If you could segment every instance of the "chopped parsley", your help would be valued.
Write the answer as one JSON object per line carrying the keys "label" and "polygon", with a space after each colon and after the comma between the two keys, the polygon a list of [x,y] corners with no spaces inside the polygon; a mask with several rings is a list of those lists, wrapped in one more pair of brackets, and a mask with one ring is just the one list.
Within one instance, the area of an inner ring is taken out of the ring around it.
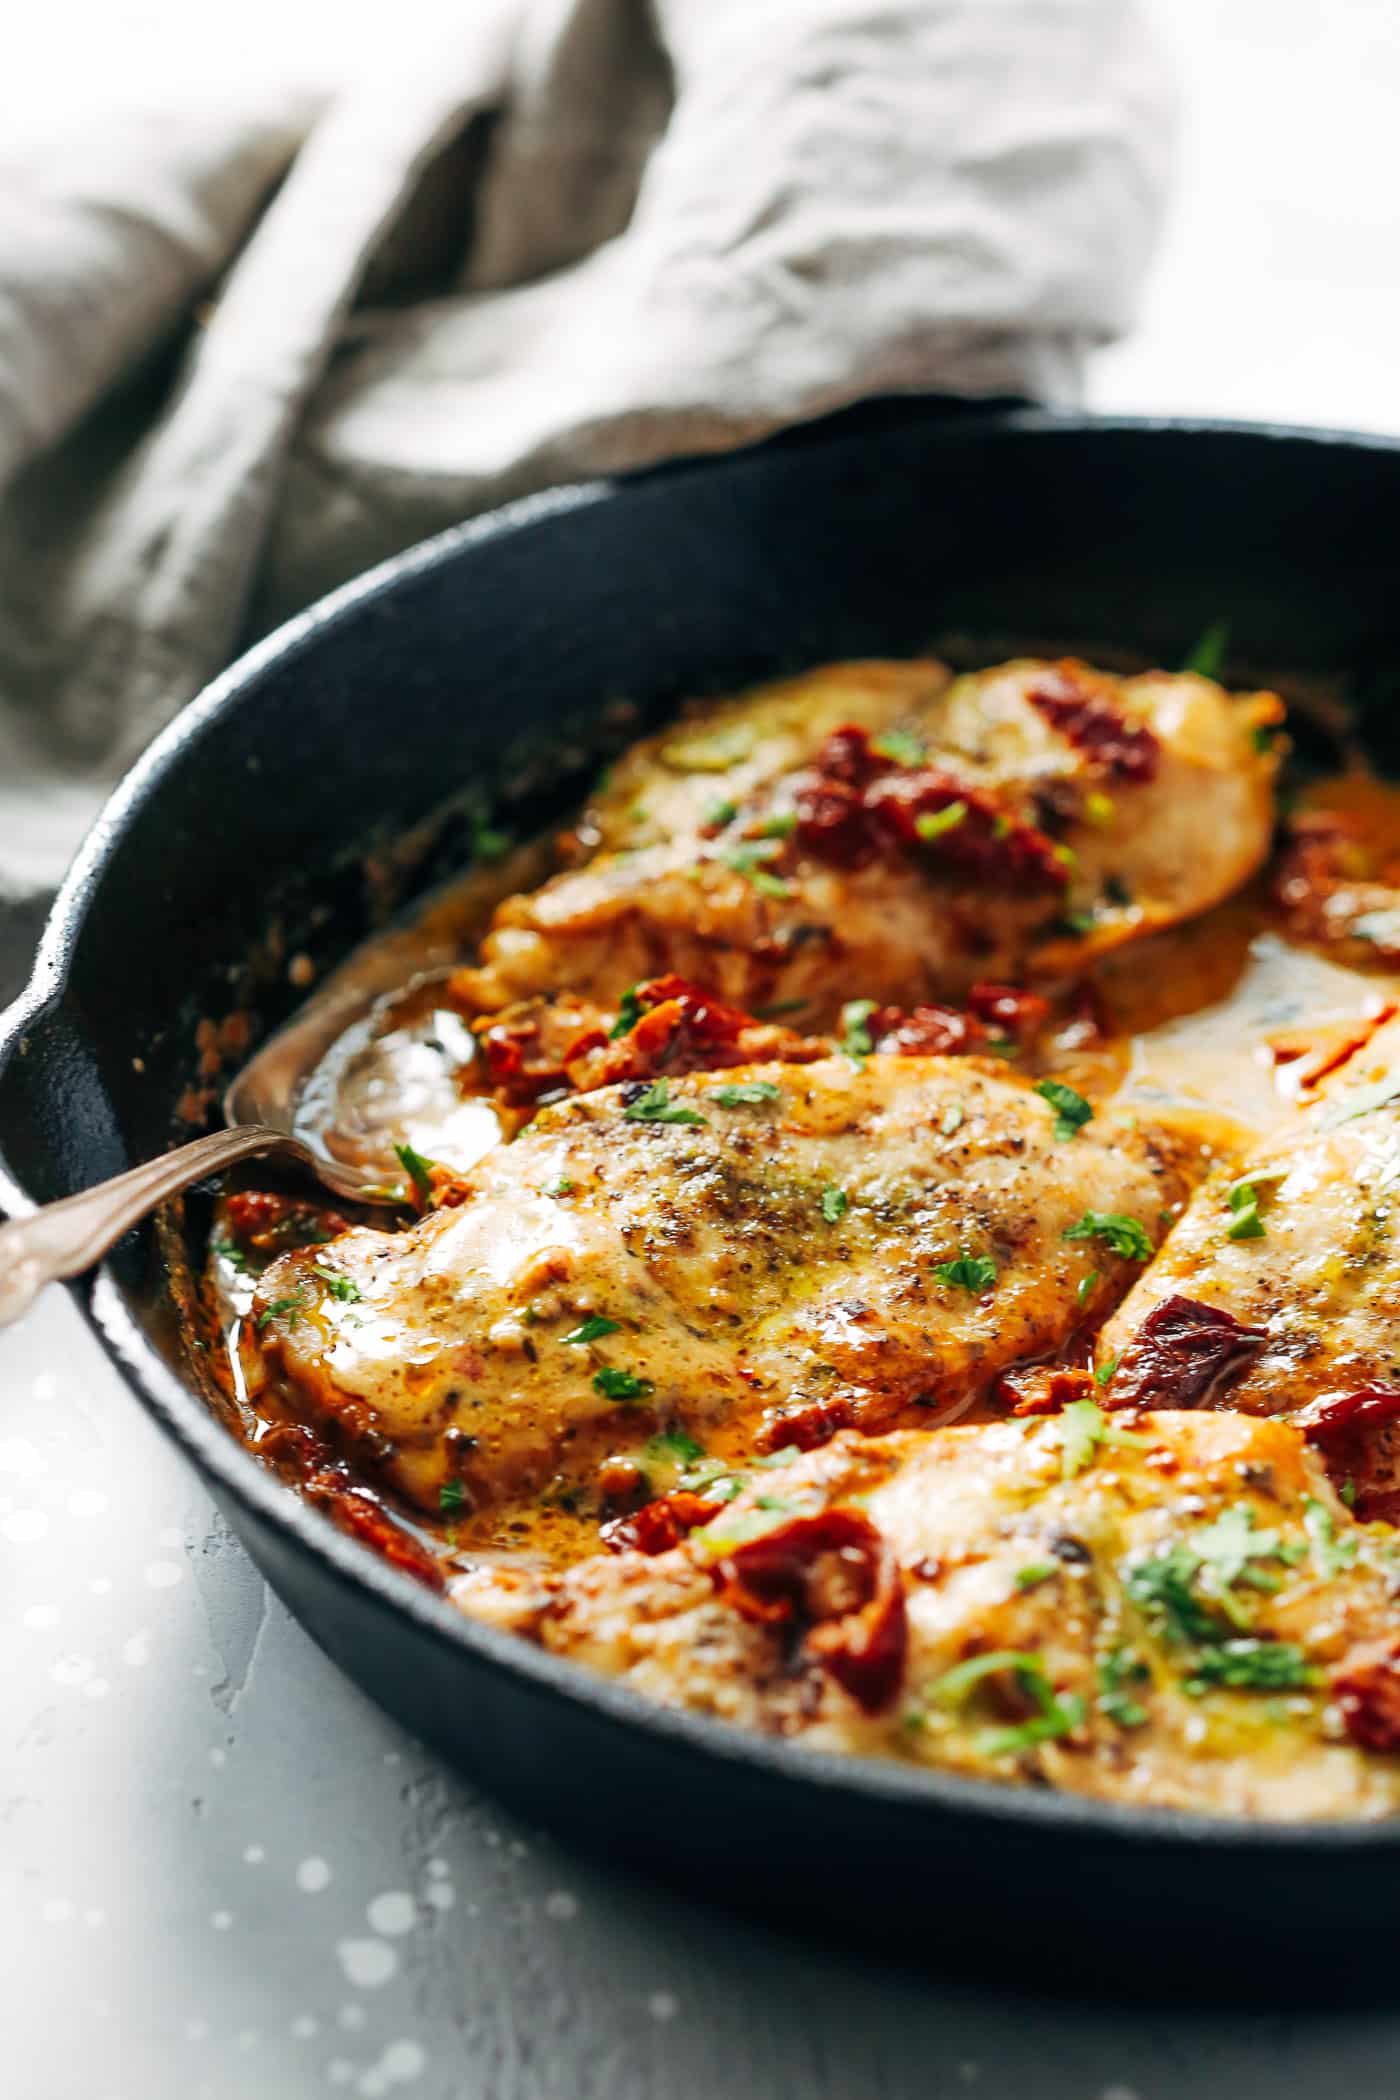
{"label": "chopped parsley", "polygon": [[1076,1299],[1078,1306],[1082,1309],[1086,1304],[1100,1278],[1100,1272],[1096,1269],[1089,1272],[1080,1282],[1076,1290]]}
{"label": "chopped parsley", "polygon": [[263,1331],[272,1320],[286,1316],[288,1326],[293,1328],[297,1325],[300,1308],[303,1302],[301,1295],[292,1295],[272,1301],[258,1317],[255,1324],[258,1331]]}
{"label": "chopped parsley", "polygon": [[1028,1651],[1002,1650],[974,1657],[948,1671],[933,1685],[930,1696],[943,1705],[960,1706],[987,1677],[1009,1670],[1014,1672],[1022,1692],[1038,1705],[1038,1714],[1015,1726],[982,1732],[974,1745],[979,1754],[991,1758],[1013,1755],[1036,1744],[1068,1734],[1082,1723],[1085,1715],[1084,1701],[1076,1694],[1057,1694],[1050,1682],[1041,1656]]}
{"label": "chopped parsley", "polygon": [[1062,933],[1075,937],[1082,937],[1092,933],[1095,923],[1095,914],[1091,911],[1074,911],[1064,912],[1057,923],[1058,928]]}
{"label": "chopped parsley", "polygon": [[744,876],[760,894],[778,898],[788,898],[792,893],[792,885],[762,865],[780,855],[783,849],[781,841],[774,839],[760,839],[737,846],[721,856],[725,865]]}
{"label": "chopped parsley", "polygon": [[754,1081],[725,1085],[715,1090],[709,1098],[722,1107],[729,1108],[761,1105],[781,1098],[781,1089],[776,1083],[765,1081]]}
{"label": "chopped parsley", "polygon": [[968,804],[962,800],[955,800],[939,811],[922,813],[915,818],[915,829],[919,838],[926,843],[933,842],[962,823],[968,814]]}
{"label": "chopped parsley", "polygon": [[224,1237],[211,1240],[210,1251],[216,1256],[228,1262],[236,1271],[246,1274],[253,1273],[252,1264],[244,1250],[234,1240]]}
{"label": "chopped parsley", "polygon": [[508,830],[495,827],[484,821],[477,821],[472,828],[471,849],[474,860],[488,862],[496,862],[503,858],[515,843],[514,834]]}
{"label": "chopped parsley", "polygon": [[1127,1431],[1114,1424],[1092,1400],[1080,1399],[1069,1403],[1054,1420],[1053,1428],[1060,1445],[1062,1457],[1062,1476],[1066,1481],[1075,1477],[1092,1463],[1101,1447],[1126,1448],[1151,1448],[1154,1441],[1151,1437]]}
{"label": "chopped parsley", "polygon": [[727,827],[738,814],[738,804],[732,800],[724,799],[711,804],[705,815],[705,821],[708,827],[718,830]]}
{"label": "chopped parsley", "polygon": [[645,1462],[652,1464],[673,1464],[684,1467],[693,1465],[704,1458],[703,1448],[695,1439],[681,1431],[670,1431],[656,1434],[644,1445],[641,1456]]}
{"label": "chopped parsley", "polygon": [[1071,1140],[1078,1131],[1092,1119],[1094,1112],[1090,1103],[1073,1088],[1051,1078],[1038,1083],[1034,1089],[1047,1103],[1055,1113],[1054,1136],[1057,1141]]}
{"label": "chopped parsley", "polygon": [[835,1185],[827,1185],[821,1192],[820,1205],[823,1218],[828,1223],[836,1223],[845,1215],[849,1206],[849,1200],[845,1190]]}
{"label": "chopped parsley", "polygon": [[704,1125],[706,1118],[694,1110],[684,1106],[671,1104],[668,1081],[663,1078],[654,1081],[634,1100],[623,1108],[623,1119],[647,1123],[682,1125]]}
{"label": "chopped parsley", "polygon": [[1118,1727],[1130,1729],[1144,1725],[1149,1717],[1147,1711],[1125,1690],[1128,1683],[1142,1683],[1150,1680],[1150,1671],[1131,1647],[1119,1644],[1100,1659],[1097,1670],[1099,1693],[1097,1703],[1101,1712]]}
{"label": "chopped parsley", "polygon": [[1357,1494],[1355,1479],[1348,1478],[1342,1485],[1339,1491],[1340,1498],[1349,1509],[1354,1507]]}
{"label": "chopped parsley", "polygon": [[1116,804],[1111,797],[1099,790],[1092,790],[1085,795],[1083,807],[1084,819],[1095,828],[1106,828],[1114,822],[1117,812]]}
{"label": "chopped parsley", "polygon": [[562,1198],[574,1192],[575,1184],[571,1179],[565,1176],[558,1176],[556,1180],[546,1186],[543,1191],[544,1195],[551,1198]]}
{"label": "chopped parsley", "polygon": [[1341,1570],[1355,1564],[1359,1541],[1353,1536],[1338,1538],[1334,1518],[1327,1506],[1313,1497],[1304,1501],[1304,1527],[1309,1537],[1312,1558],[1320,1576],[1329,1580]]}
{"label": "chopped parsley", "polygon": [[915,768],[924,764],[927,754],[925,743],[916,733],[908,729],[895,727],[871,739],[870,749],[875,753],[905,767]]}
{"label": "chopped parsley", "polygon": [[337,1300],[348,1303],[361,1302],[363,1295],[357,1284],[349,1277],[341,1272],[327,1268],[318,1263],[312,1265],[315,1274],[325,1281],[330,1295]]}
{"label": "chopped parsley", "polygon": [[441,1485],[439,1493],[439,1510],[446,1515],[459,1512],[466,1507],[467,1497],[463,1482],[454,1479],[445,1482]]}
{"label": "chopped parsley", "polygon": [[952,1137],[961,1127],[965,1118],[965,1110],[961,1101],[953,1101],[946,1110],[940,1125],[940,1134],[946,1137]]}
{"label": "chopped parsley", "polygon": [[877,1010],[877,1002],[867,999],[849,1001],[842,1007],[840,1017],[841,1038],[840,1047],[847,1056],[858,1059],[871,1055],[875,1046],[867,1023]]}
{"label": "chopped parsley", "polygon": [[1226,1237],[1233,1242],[1265,1236],[1266,1228],[1259,1212],[1257,1187],[1251,1181],[1243,1180],[1231,1187],[1227,1194],[1227,1201],[1232,1219],[1226,1229]]}
{"label": "chopped parsley", "polygon": [[431,1175],[433,1164],[405,1141],[394,1146],[395,1154],[408,1175],[416,1198],[425,1208],[432,1206],[433,1192]]}
{"label": "chopped parsley", "polygon": [[1193,1585],[1199,1565],[1193,1552],[1180,1542],[1161,1554],[1152,1556],[1124,1568],[1123,1579],[1127,1595],[1172,1638],[1183,1643],[1208,1642],[1217,1638],[1220,1630],[1215,1619],[1195,1595]]}
{"label": "chopped parsley", "polygon": [[1024,1592],[1036,1587],[1060,1572],[1060,1563],[1051,1560],[1028,1564],[1015,1572],[1014,1580],[1017,1592]]}
{"label": "chopped parsley", "polygon": [[1222,668],[1230,637],[1230,622],[1219,618],[1207,627],[1182,663],[1182,670],[1212,679],[1217,679]]}
{"label": "chopped parsley", "polygon": [[1114,1378],[1121,1360],[1121,1353],[1115,1353],[1094,1368],[1093,1375],[1095,1383],[1101,1390],[1105,1390]]}
{"label": "chopped parsley", "polygon": [[1062,1236],[1068,1240],[1098,1239],[1104,1242],[1113,1253],[1127,1259],[1143,1263],[1150,1260],[1154,1251],[1153,1244],[1146,1230],[1138,1221],[1123,1214],[1087,1211],[1076,1224],[1066,1229]]}
{"label": "chopped parsley", "polygon": [[1303,1688],[1318,1682],[1318,1671],[1308,1663],[1303,1648],[1292,1642],[1238,1637],[1204,1651],[1195,1659],[1192,1675],[1184,1680],[1183,1689],[1194,1697],[1215,1686],[1234,1689],[1278,1691]]}
{"label": "chopped parsley", "polygon": [[759,836],[766,839],[787,839],[796,831],[799,819],[796,811],[777,812],[762,820],[759,826]]}
{"label": "chopped parsley", "polygon": [[629,1401],[645,1399],[655,1391],[653,1383],[621,1368],[603,1365],[594,1373],[591,1381],[595,1389],[610,1400]]}
{"label": "chopped parsley", "polygon": [[607,1335],[621,1331],[620,1323],[605,1316],[594,1315],[588,1318],[577,1327],[561,1338],[564,1345],[575,1346],[589,1344]]}
{"label": "chopped parsley", "polygon": [[938,1281],[950,1287],[964,1290],[973,1295],[980,1295],[993,1286],[997,1275],[997,1264],[992,1257],[985,1255],[970,1255],[965,1249],[956,1260],[934,1265],[932,1273]]}
{"label": "chopped parsley", "polygon": [[631,986],[622,994],[615,1023],[609,1031],[609,1040],[617,1040],[631,1031],[642,1017],[643,1012],[636,986]]}

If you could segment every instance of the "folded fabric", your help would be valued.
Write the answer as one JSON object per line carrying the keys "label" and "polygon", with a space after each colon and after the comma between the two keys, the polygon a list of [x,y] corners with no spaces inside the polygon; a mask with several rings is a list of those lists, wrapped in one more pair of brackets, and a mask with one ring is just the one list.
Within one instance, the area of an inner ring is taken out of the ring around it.
{"label": "folded fabric", "polygon": [[550,484],[742,443],[871,393],[922,389],[1074,400],[1086,351],[1126,326],[1160,212],[1170,127],[1167,92],[1152,44],[1124,0],[496,0],[470,0],[454,33],[328,101],[302,93],[139,113],[0,164],[0,892],[53,882],[112,777],[236,647],[367,564],[457,519]]}

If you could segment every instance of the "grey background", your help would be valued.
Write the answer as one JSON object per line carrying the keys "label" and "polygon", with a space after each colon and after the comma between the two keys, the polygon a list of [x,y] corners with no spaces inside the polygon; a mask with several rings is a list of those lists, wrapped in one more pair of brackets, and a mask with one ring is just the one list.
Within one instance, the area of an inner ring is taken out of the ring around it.
{"label": "grey background", "polygon": [[[719,2094],[800,2100],[1168,2100],[1251,2096],[1400,2100],[1400,2014],[1131,2008],[1035,1998],[1024,1963],[981,1986],[950,1980],[914,1946],[902,1971],[773,1934],[611,1873],[516,1822],[453,1777],[345,1683],[269,1595],[201,1491],[113,1375],[67,1299],[51,1292],[25,1326],[0,1340],[0,2093],[15,2100],[297,2100],[326,2093],[436,2100],[711,2100]],[[1108,408],[1198,409],[1400,429],[1393,346],[1400,337],[1400,152],[1394,120],[1400,77],[1392,0],[1157,0],[1155,10],[1184,70],[1188,110],[1176,211],[1140,335],[1101,362],[1095,399]],[[92,78],[148,60],[152,37],[208,36],[208,16],[165,0],[52,0],[8,48],[0,105],[40,112],[84,48]],[[260,31],[276,25],[284,54],[309,67],[333,20],[344,63],[353,63],[381,11],[364,0],[307,0],[297,9],[246,0],[230,65],[266,62]],[[29,947],[32,919],[0,920],[0,999]],[[1054,1924],[1054,1890],[1007,1886],[1007,1908]],[[928,1889],[929,1917],[957,1915],[957,1888]],[[716,1880],[763,1871],[761,1858],[716,1860]],[[1296,2003],[1326,1995],[1326,1977],[1296,1978]],[[403,20],[460,0],[403,0]]]}

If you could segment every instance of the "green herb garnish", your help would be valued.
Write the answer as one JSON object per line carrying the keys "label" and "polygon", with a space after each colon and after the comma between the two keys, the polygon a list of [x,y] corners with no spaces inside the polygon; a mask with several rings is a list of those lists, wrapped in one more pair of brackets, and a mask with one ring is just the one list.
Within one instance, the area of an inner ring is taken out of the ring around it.
{"label": "green herb garnish", "polygon": [[1115,1353],[1093,1369],[1094,1382],[1100,1390],[1105,1390],[1112,1381],[1121,1360],[1121,1353]]}
{"label": "green herb garnish", "polygon": [[667,1431],[651,1437],[644,1446],[641,1454],[644,1461],[653,1464],[673,1464],[684,1467],[691,1466],[705,1457],[702,1445],[683,1431]]}
{"label": "green herb garnish", "polygon": [[325,1281],[330,1295],[337,1300],[349,1303],[361,1302],[364,1295],[352,1279],[341,1272],[327,1268],[319,1264],[312,1264],[314,1273]]}
{"label": "green herb garnish", "polygon": [[466,1492],[462,1482],[454,1479],[446,1481],[441,1485],[439,1493],[439,1508],[442,1513],[449,1514],[459,1512],[466,1506],[467,1500]]}
{"label": "green herb garnish", "polygon": [[255,1324],[257,1331],[261,1332],[273,1319],[288,1315],[287,1323],[292,1329],[297,1325],[300,1309],[304,1301],[301,1296],[297,1294],[274,1300],[258,1317]]}
{"label": "green herb garnish", "polygon": [[654,1392],[653,1383],[621,1368],[603,1365],[594,1373],[591,1381],[596,1390],[611,1400],[628,1401],[644,1399]]}
{"label": "green herb garnish", "polygon": [[946,1110],[940,1125],[940,1134],[946,1137],[954,1135],[961,1127],[965,1118],[964,1105],[959,1101],[953,1101]]}
{"label": "green herb garnish", "polygon": [[796,831],[799,819],[796,811],[774,813],[761,821],[758,828],[760,837],[767,839],[787,839]]}
{"label": "green herb garnish", "polygon": [[695,1110],[670,1103],[668,1082],[664,1078],[653,1081],[640,1096],[623,1108],[623,1119],[647,1123],[682,1125],[703,1125],[707,1119]]}
{"label": "green herb garnish", "polygon": [[546,1186],[543,1191],[544,1195],[551,1198],[562,1198],[574,1192],[575,1184],[571,1179],[565,1176],[561,1176]]}
{"label": "green herb garnish", "polygon": [[1054,1136],[1057,1141],[1071,1140],[1078,1131],[1093,1118],[1094,1111],[1091,1104],[1073,1088],[1052,1079],[1038,1082],[1033,1090],[1045,1100],[1055,1113]]}
{"label": "green herb garnish", "polygon": [[786,898],[792,894],[792,884],[774,874],[762,864],[782,854],[782,843],[775,839],[761,839],[739,845],[721,856],[725,865],[744,876],[761,894],[777,898]]}
{"label": "green herb garnish", "polygon": [[877,1009],[877,1002],[867,999],[847,1001],[841,1010],[840,1021],[841,1035],[840,1048],[848,1057],[861,1059],[873,1053],[874,1043],[867,1024]]}
{"label": "green herb garnish", "polygon": [[711,805],[705,814],[705,822],[708,827],[718,830],[727,827],[738,814],[738,804],[731,800],[726,799],[717,801]]}
{"label": "green herb garnish", "polygon": [[408,1175],[414,1192],[419,1202],[426,1208],[432,1206],[433,1192],[431,1175],[433,1164],[405,1141],[394,1146],[396,1156]]}
{"label": "green herb garnish", "polygon": [[1095,1269],[1082,1278],[1076,1289],[1076,1299],[1078,1306],[1082,1309],[1086,1304],[1100,1278],[1100,1272]]}
{"label": "green herb garnish", "polygon": [[244,1274],[254,1273],[248,1256],[238,1243],[227,1237],[211,1239],[210,1251],[216,1256],[226,1261],[237,1271]]}
{"label": "green herb garnish", "polygon": [[1136,1220],[1123,1214],[1087,1211],[1076,1224],[1065,1230],[1062,1237],[1068,1240],[1100,1239],[1113,1253],[1123,1258],[1143,1263],[1150,1260],[1154,1251],[1153,1244],[1144,1227]]}
{"label": "green herb garnish", "polygon": [[895,727],[871,739],[870,749],[875,753],[905,767],[916,768],[924,764],[927,754],[923,740],[911,730]]}
{"label": "green herb garnish", "polygon": [[1230,622],[1225,619],[1218,619],[1207,627],[1183,662],[1182,670],[1212,679],[1217,679],[1222,668],[1230,637]]}
{"label": "green herb garnish", "polygon": [[1304,1528],[1310,1539],[1312,1558],[1319,1574],[1325,1579],[1330,1579],[1343,1569],[1352,1566],[1356,1560],[1359,1542],[1354,1536],[1337,1537],[1335,1519],[1327,1506],[1313,1497],[1304,1501]]}
{"label": "green herb garnish", "polygon": [[1308,1663],[1304,1650],[1295,1643],[1240,1637],[1201,1652],[1193,1666],[1193,1674],[1183,1681],[1183,1690],[1195,1697],[1212,1687],[1274,1691],[1304,1688],[1318,1682],[1318,1671]]}
{"label": "green herb garnish", "polygon": [[1052,1560],[1029,1564],[1016,1571],[1014,1578],[1015,1589],[1019,1592],[1025,1592],[1038,1586],[1060,1572],[1060,1563]]}
{"label": "green herb garnish", "polygon": [[624,991],[621,997],[616,1020],[609,1032],[609,1040],[617,1040],[631,1031],[644,1014],[637,992],[637,987],[633,986]]}
{"label": "green herb garnish", "polygon": [[929,1696],[944,1705],[959,1706],[988,1677],[1008,1670],[1013,1671],[1022,1690],[1040,1709],[1037,1715],[1016,1726],[983,1732],[974,1746],[981,1755],[993,1758],[1009,1755],[1068,1733],[1084,1721],[1084,1701],[1076,1694],[1057,1695],[1049,1681],[1042,1658],[1033,1652],[1004,1650],[972,1658],[948,1671],[932,1687]]}
{"label": "green herb garnish", "polygon": [[934,1265],[932,1273],[938,1281],[950,1287],[964,1290],[973,1295],[980,1295],[993,1286],[997,1275],[997,1265],[992,1257],[985,1255],[971,1255],[965,1249],[956,1260]]}
{"label": "green herb garnish", "polygon": [[1254,1183],[1246,1180],[1234,1184],[1227,1193],[1227,1201],[1232,1219],[1226,1229],[1226,1237],[1233,1242],[1264,1237],[1266,1229],[1258,1207],[1258,1190]]}
{"label": "green herb garnish", "polygon": [[834,1224],[840,1220],[848,1210],[849,1200],[845,1190],[835,1185],[827,1185],[821,1192],[820,1204],[822,1216],[826,1222]]}
{"label": "green herb garnish", "polygon": [[708,1097],[721,1106],[727,1108],[761,1105],[781,1098],[781,1088],[776,1084],[765,1080],[725,1085],[716,1090]]}
{"label": "green herb garnish", "polygon": [[1085,1470],[1094,1459],[1100,1447],[1127,1448],[1152,1448],[1155,1439],[1119,1428],[1092,1400],[1082,1399],[1068,1403],[1053,1424],[1062,1452],[1062,1477],[1068,1480]]}
{"label": "green herb garnish", "polygon": [[561,1338],[563,1344],[570,1346],[586,1345],[607,1335],[621,1331],[621,1324],[605,1316],[594,1316],[588,1318],[577,1327]]}
{"label": "green herb garnish", "polygon": [[1128,1683],[1141,1683],[1150,1680],[1150,1671],[1131,1647],[1120,1644],[1100,1659],[1097,1671],[1099,1687],[1098,1707],[1118,1727],[1130,1729],[1144,1725],[1149,1717],[1147,1711],[1126,1692]]}
{"label": "green herb garnish", "polygon": [[961,824],[969,813],[966,801],[955,800],[939,811],[922,813],[915,818],[915,832],[924,843],[932,843]]}

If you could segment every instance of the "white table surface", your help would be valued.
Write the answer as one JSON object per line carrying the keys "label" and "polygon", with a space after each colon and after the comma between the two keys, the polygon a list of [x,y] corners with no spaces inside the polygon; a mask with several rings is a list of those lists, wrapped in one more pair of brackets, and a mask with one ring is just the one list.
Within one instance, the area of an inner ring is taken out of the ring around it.
{"label": "white table surface", "polygon": [[[297,2100],[324,2092],[440,2100],[709,2100],[723,2094],[817,2100],[1185,2100],[1400,2097],[1400,2014],[1158,2011],[1034,2000],[1006,1980],[980,1987],[840,1956],[680,1902],[581,1859],[517,1823],[452,1776],[345,1683],[268,1593],[202,1491],[129,1397],[66,1299],[53,1292],[0,1350],[0,2092],[17,2100]],[[1183,74],[1186,116],[1177,202],[1139,335],[1101,358],[1092,396],[1105,409],[1191,410],[1400,429],[1400,28],[1389,0],[1165,0],[1157,10]],[[76,30],[90,37],[96,71],[163,33],[188,36],[205,11],[54,0],[11,53],[10,88],[45,82]],[[309,52],[325,4],[276,11]],[[351,57],[374,11],[349,3],[339,11]],[[247,0],[241,49],[275,10]]]}

